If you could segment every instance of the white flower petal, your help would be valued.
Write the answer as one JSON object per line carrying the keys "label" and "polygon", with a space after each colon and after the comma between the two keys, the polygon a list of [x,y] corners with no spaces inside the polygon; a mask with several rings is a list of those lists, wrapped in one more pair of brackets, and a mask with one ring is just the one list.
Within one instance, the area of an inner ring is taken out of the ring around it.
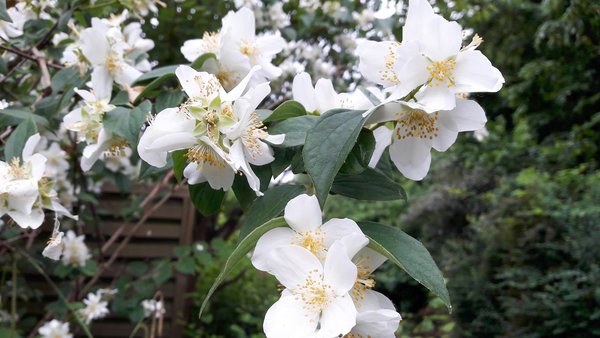
{"label": "white flower petal", "polygon": [[324,279],[325,283],[331,286],[336,295],[341,296],[345,294],[352,289],[357,277],[357,268],[348,256],[348,252],[346,247],[340,240],[331,245],[327,253],[323,269],[324,269]]}
{"label": "white flower petal", "polygon": [[284,212],[284,217],[288,225],[297,232],[314,231],[322,224],[322,212],[317,197],[304,194],[302,194],[289,201],[286,206]]}
{"label": "white flower petal", "polygon": [[368,247],[363,247],[354,257],[352,261],[358,263],[359,261],[361,265],[367,268],[369,273],[373,272],[387,260],[387,258]]}
{"label": "white flower petal", "polygon": [[[276,247],[268,253],[270,264],[269,262],[270,273],[274,275],[282,285],[289,289],[293,289],[304,284],[309,276],[316,274],[318,275],[323,274],[323,267],[317,257],[305,248],[294,245]],[[355,275],[351,282],[354,283]],[[345,256],[345,252],[342,251],[342,255]]]}
{"label": "white flower petal", "polygon": [[483,109],[476,101],[461,99],[457,99],[457,107],[448,113],[455,122],[457,127],[457,131],[461,132],[478,130],[484,127],[487,120]]}
{"label": "white flower petal", "polygon": [[416,96],[418,103],[422,105],[424,110],[429,113],[442,110],[449,110],[453,109],[456,105],[456,98],[454,93],[452,89],[443,84],[430,86],[430,84],[419,91]]}
{"label": "white flower petal", "polygon": [[278,301],[270,307],[265,316],[263,327],[265,334],[268,338],[288,338],[286,337],[301,338],[308,337],[314,333],[319,322],[319,312],[309,312],[305,310],[303,302],[292,295],[283,295]]}
{"label": "white flower petal", "polygon": [[340,108],[337,104],[337,99],[336,99],[338,95],[334,89],[331,80],[327,79],[319,79],[315,86],[315,96],[317,105],[317,109],[321,114],[331,109]]}
{"label": "white flower petal", "polygon": [[504,80],[499,70],[492,66],[491,62],[479,51],[476,50],[472,51],[466,51],[459,53],[456,59],[455,74],[456,81],[455,92],[463,93],[476,92],[495,92],[500,89]]}
{"label": "white flower petal", "polygon": [[44,211],[40,208],[35,208],[28,214],[13,210],[6,212],[21,228],[27,228],[36,229],[41,226],[44,220]]}
{"label": "white flower petal", "polygon": [[[361,230],[358,226],[355,221],[347,218],[339,219],[341,218],[332,218],[321,226],[321,230],[324,234],[324,245],[328,248],[336,241],[341,239],[351,234],[358,234],[364,236]],[[350,257],[354,256],[354,253]]]}
{"label": "white flower petal", "polygon": [[262,271],[269,271],[269,254],[271,250],[278,247],[291,244],[294,235],[294,231],[288,228],[280,227],[271,230],[261,236],[257,242],[251,260],[255,268]]}
{"label": "white flower petal", "polygon": [[458,133],[457,126],[451,115],[449,111],[440,111],[438,115],[438,120],[437,124],[439,129],[438,128],[437,136],[433,138],[431,144],[433,148],[440,152],[444,152],[456,141]]}
{"label": "white flower petal", "polygon": [[379,161],[385,150],[391,143],[393,132],[391,129],[385,126],[381,126],[372,131],[375,138],[376,145],[371,158],[369,162],[368,167],[375,168],[379,162]]}
{"label": "white flower petal", "polygon": [[331,337],[340,337],[350,332],[350,331],[356,324],[356,318],[357,312],[351,297],[348,294],[335,298],[323,311],[321,319],[320,334]]}
{"label": "white flower petal", "polygon": [[395,165],[402,174],[409,179],[418,181],[423,179],[426,176],[430,166],[431,160],[431,145],[428,141],[413,137],[409,137],[402,140],[395,139],[390,146],[389,150],[390,156]]}

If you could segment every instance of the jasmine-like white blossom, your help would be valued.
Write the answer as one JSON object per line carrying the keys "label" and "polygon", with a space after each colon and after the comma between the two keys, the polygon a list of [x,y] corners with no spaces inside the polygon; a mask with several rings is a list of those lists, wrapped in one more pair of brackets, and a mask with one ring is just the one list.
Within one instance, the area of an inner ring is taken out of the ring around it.
{"label": "jasmine-like white blossom", "polygon": [[38,332],[42,338],[73,338],[73,336],[69,330],[69,323],[65,323],[54,319],[46,323],[39,328]]}
{"label": "jasmine-like white blossom", "polygon": [[323,224],[321,208],[316,197],[302,194],[289,201],[284,209],[284,217],[289,227],[281,227],[270,230],[259,238],[252,256],[252,264],[258,269],[264,271],[271,271],[271,251],[279,247],[292,245],[296,245],[304,248],[320,259],[324,259],[328,250],[334,242],[351,235],[358,235],[352,238],[355,243],[348,243],[360,249],[367,244],[368,240],[354,221],[347,218],[342,219],[334,218]]}
{"label": "jasmine-like white blossom", "polygon": [[300,246],[290,245],[273,249],[269,254],[270,271],[286,289],[282,293],[281,297],[266,313],[263,326],[264,332],[268,338],[300,337],[311,337],[317,335],[323,337],[337,337],[346,335],[356,324],[357,311],[352,300],[350,293],[356,280],[357,268],[349,258],[343,242],[337,241],[328,250],[323,263],[310,251]]}
{"label": "jasmine-like white blossom", "polygon": [[88,248],[84,241],[85,237],[84,235],[77,236],[73,230],[69,230],[66,235],[62,240],[63,244],[63,252],[62,260],[63,264],[68,265],[79,267],[83,267],[91,256]]}
{"label": "jasmine-like white blossom", "polygon": [[109,314],[108,305],[108,301],[103,299],[103,294],[102,289],[95,293],[89,293],[83,301],[85,307],[79,310],[78,313],[83,319],[87,323],[85,324],[89,324],[94,320],[103,318]]}
{"label": "jasmine-like white blossom", "polygon": [[18,2],[15,6],[7,8],[7,13],[10,18],[13,22],[8,22],[0,19],[0,39],[7,40],[17,37],[21,36],[23,33],[23,27],[26,21],[32,18],[33,14],[25,2]]}
{"label": "jasmine-like white blossom", "polygon": [[394,121],[396,125],[392,135],[389,151],[391,159],[400,172],[406,177],[413,180],[422,180],[428,173],[431,161],[431,147],[441,152],[446,151],[455,141],[459,132],[474,131],[482,128],[487,120],[484,112],[480,105],[474,101],[457,98],[455,108],[451,110],[443,110],[432,113],[428,113],[423,105],[415,102],[390,102],[376,110],[367,120],[367,124],[389,121]]}
{"label": "jasmine-like white blossom", "polygon": [[395,333],[398,329],[401,318],[400,314],[396,311],[392,302],[384,295],[376,291],[370,290],[365,290],[363,298],[355,302],[357,311],[356,324],[345,338],[362,338],[367,337],[390,338],[396,338]]}
{"label": "jasmine-like white blossom", "polygon": [[152,317],[159,318],[163,315],[165,314],[165,310],[163,302],[159,300],[151,299],[146,299],[141,302],[144,312],[144,316],[145,318]]}

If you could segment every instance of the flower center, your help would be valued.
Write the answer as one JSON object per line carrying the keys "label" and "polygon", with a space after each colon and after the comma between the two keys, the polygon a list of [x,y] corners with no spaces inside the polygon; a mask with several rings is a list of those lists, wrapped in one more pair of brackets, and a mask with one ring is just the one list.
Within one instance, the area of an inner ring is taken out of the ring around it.
{"label": "flower center", "polygon": [[106,66],[108,70],[109,73],[114,76],[121,68],[121,62],[116,52],[111,52],[107,55],[106,62]]}
{"label": "flower center", "polygon": [[31,173],[31,169],[29,163],[23,163],[23,165],[20,165],[20,159],[16,157],[14,157],[11,161],[9,171],[13,178],[14,179],[28,179],[32,177]]}
{"label": "flower center", "polygon": [[439,113],[437,112],[429,114],[423,111],[417,110],[410,110],[412,111],[401,112],[397,113],[398,121],[396,128],[396,137],[400,140],[410,137],[415,137],[423,139],[432,139],[438,136],[439,128],[437,124]]}
{"label": "flower center", "polygon": [[322,252],[324,248],[324,234],[319,230],[314,231],[307,231],[295,234],[292,244],[298,245],[303,247],[319,257]]}
{"label": "flower center", "polygon": [[254,62],[256,58],[259,54],[259,51],[254,42],[255,41],[243,40],[240,45],[240,49],[241,53],[249,57],[252,62]]}
{"label": "flower center", "polygon": [[394,65],[397,57],[396,53],[396,49],[401,45],[397,42],[393,42],[388,49],[388,53],[384,57],[385,69],[379,71],[380,73],[380,80],[387,81],[393,84],[397,84],[399,81],[394,69]]}
{"label": "flower center", "polygon": [[331,286],[323,282],[323,276],[316,271],[312,271],[303,284],[291,290],[297,300],[301,300],[304,304],[303,308],[307,311],[313,313],[319,313],[329,305],[336,296],[335,292]]}
{"label": "flower center", "polygon": [[220,48],[220,34],[217,32],[205,32],[203,35],[202,40],[204,41],[205,45],[205,51],[209,53],[214,53],[214,54],[218,53],[218,52]]}
{"label": "flower center", "polygon": [[251,115],[248,128],[244,130],[242,137],[245,146],[254,160],[258,156],[262,155],[261,140],[268,136],[266,129],[257,113],[253,112]]}
{"label": "flower center", "polygon": [[454,71],[456,64],[456,59],[450,59],[442,61],[435,61],[430,64],[427,68],[430,74],[429,80],[432,86],[435,86],[441,84],[446,84],[448,88],[455,85]]}
{"label": "flower center", "polygon": [[105,158],[106,157],[124,157],[126,156],[125,149],[128,145],[127,141],[123,139],[118,139],[112,143],[104,153]]}
{"label": "flower center", "polygon": [[356,301],[366,298],[364,294],[366,290],[372,289],[376,284],[369,267],[368,262],[370,258],[367,256],[361,256],[355,264],[357,267],[357,278],[351,294],[352,298]]}
{"label": "flower center", "polygon": [[200,144],[190,148],[184,156],[186,157],[188,162],[194,162],[198,165],[208,164],[212,166],[223,168],[226,166],[222,158],[209,146],[204,144]]}
{"label": "flower center", "polygon": [[194,78],[200,90],[200,97],[197,99],[201,99],[203,101],[203,105],[208,105],[213,98],[218,95],[221,87],[219,80],[212,74],[210,74],[203,76],[199,74],[194,77]]}

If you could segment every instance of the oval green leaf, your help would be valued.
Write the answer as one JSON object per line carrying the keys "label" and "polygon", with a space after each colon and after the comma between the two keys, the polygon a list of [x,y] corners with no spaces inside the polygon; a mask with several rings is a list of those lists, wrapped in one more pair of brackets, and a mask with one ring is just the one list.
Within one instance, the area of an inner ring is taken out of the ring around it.
{"label": "oval green leaf", "polygon": [[357,175],[346,175],[340,174],[336,177],[332,186],[331,191],[337,194],[360,200],[366,200],[381,201],[402,199],[406,200],[407,196],[402,186],[377,170],[370,168],[366,168],[363,172]]}
{"label": "oval green leaf", "polygon": [[285,138],[283,143],[279,145],[274,145],[272,146],[282,148],[300,146],[304,144],[305,142],[307,131],[314,127],[319,119],[317,116],[299,116],[282,121],[273,126],[268,128],[268,131],[270,135],[285,134]]}
{"label": "oval green leaf", "polygon": [[306,111],[303,105],[296,101],[291,100],[284,102],[275,109],[263,122],[269,122],[283,120],[295,117],[302,116],[306,115]]}
{"label": "oval green leaf", "polygon": [[340,169],[354,146],[365,121],[363,115],[364,111],[335,109],[337,110],[331,110],[322,116],[312,129],[307,132],[303,153],[304,166],[308,174],[311,178],[315,187],[317,197],[321,205],[323,205],[334,181],[334,179]]}
{"label": "oval green leaf", "polygon": [[227,260],[223,268],[212,285],[202,303],[199,314],[199,318],[201,317],[210,299],[218,287],[223,281],[224,279],[240,260],[246,258],[246,254],[252,250],[260,237],[269,230],[279,227],[283,227],[287,225],[283,217],[279,217],[271,220],[255,228],[239,242],[237,246]]}
{"label": "oval green leaf", "polygon": [[30,136],[34,135],[37,131],[37,127],[32,119],[26,119],[20,123],[10,136],[7,141],[4,149],[5,161],[9,163],[13,158],[17,158],[21,159],[22,152],[25,145]]}
{"label": "oval green leaf", "polygon": [[398,229],[387,225],[371,222],[359,222],[358,224],[364,233],[370,240],[369,247],[372,249],[385,256],[391,261],[407,272],[410,276],[438,296],[446,305],[450,313],[452,308],[448,291],[443,277],[441,272],[428,251],[419,241]]}

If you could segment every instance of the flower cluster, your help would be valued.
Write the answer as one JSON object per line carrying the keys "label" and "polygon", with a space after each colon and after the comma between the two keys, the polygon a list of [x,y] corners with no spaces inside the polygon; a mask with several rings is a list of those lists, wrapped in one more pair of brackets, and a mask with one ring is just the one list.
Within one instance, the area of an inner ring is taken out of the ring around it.
{"label": "flower cluster", "polygon": [[142,307],[144,311],[144,317],[147,318],[151,317],[158,318],[159,318],[164,315],[166,311],[164,307],[164,303],[160,300],[152,299],[146,299],[141,302]]}
{"label": "flower cluster", "polygon": [[93,293],[89,293],[83,301],[85,307],[78,311],[78,315],[88,324],[94,320],[104,318],[109,314],[108,305],[109,300],[117,293],[116,289],[100,289]]}
{"label": "flower cluster", "polygon": [[254,69],[230,92],[226,92],[215,75],[204,72],[199,72],[188,66],[179,66],[176,71],[176,75],[188,98],[179,108],[166,108],[156,116],[144,133],[138,145],[138,152],[143,160],[156,167],[164,167],[167,162],[167,153],[175,150],[188,149],[185,155],[188,163],[183,172],[189,184],[208,182],[213,189],[227,190],[232,186],[235,173],[239,172],[245,175],[251,188],[260,196],[260,182],[249,164],[264,165],[274,160],[273,151],[267,143],[278,144],[283,143],[283,135],[269,135],[256,112],[257,105],[271,92],[268,83],[257,85],[242,96],[241,95],[254,74]]}
{"label": "flower cluster", "polygon": [[266,337],[393,337],[401,318],[388,298],[372,289],[375,285],[372,272],[385,261],[385,257],[365,246],[370,242],[355,222],[349,219],[332,219],[323,224],[320,206],[315,196],[301,195],[289,201],[285,208],[284,217],[290,228],[275,228],[264,234],[258,241],[251,259],[254,266],[275,276],[285,289],[281,292],[281,297],[266,313],[263,327]]}
{"label": "flower cluster", "polygon": [[222,20],[222,27],[219,32],[205,33],[201,39],[187,40],[181,48],[181,52],[188,61],[192,62],[201,55],[208,53],[213,53],[217,59],[206,60],[202,69],[215,75],[225,89],[230,90],[240,83],[255,66],[261,66],[254,71],[249,85],[256,85],[276,78],[281,75],[282,71],[271,63],[273,58],[284,48],[285,40],[278,34],[269,34],[255,35],[255,14],[249,9],[244,7],[235,12],[229,12]]}
{"label": "flower cluster", "polygon": [[403,30],[403,43],[393,41],[375,42],[366,40],[358,46],[357,53],[360,59],[359,68],[365,78],[381,86],[388,95],[387,103],[372,112],[366,124],[378,124],[390,121],[395,125],[390,141],[390,157],[402,174],[409,179],[420,180],[426,176],[431,162],[431,148],[445,152],[455,141],[459,132],[480,130],[487,121],[483,109],[474,101],[466,99],[467,94],[475,92],[495,92],[501,88],[504,80],[501,74],[477,48],[483,40],[476,34],[468,45],[463,46],[463,30],[458,23],[449,21],[436,14],[427,0],[411,0]]}
{"label": "flower cluster", "polygon": [[7,163],[0,160],[0,215],[8,214],[14,222],[23,228],[37,229],[44,221],[44,209],[51,210],[57,214],[66,216],[76,219],[66,208],[59,203],[57,195],[54,189],[54,183],[48,179],[46,168],[47,159],[43,154],[33,152],[41,138],[40,134],[35,134],[26,141],[20,158],[14,157]]}

